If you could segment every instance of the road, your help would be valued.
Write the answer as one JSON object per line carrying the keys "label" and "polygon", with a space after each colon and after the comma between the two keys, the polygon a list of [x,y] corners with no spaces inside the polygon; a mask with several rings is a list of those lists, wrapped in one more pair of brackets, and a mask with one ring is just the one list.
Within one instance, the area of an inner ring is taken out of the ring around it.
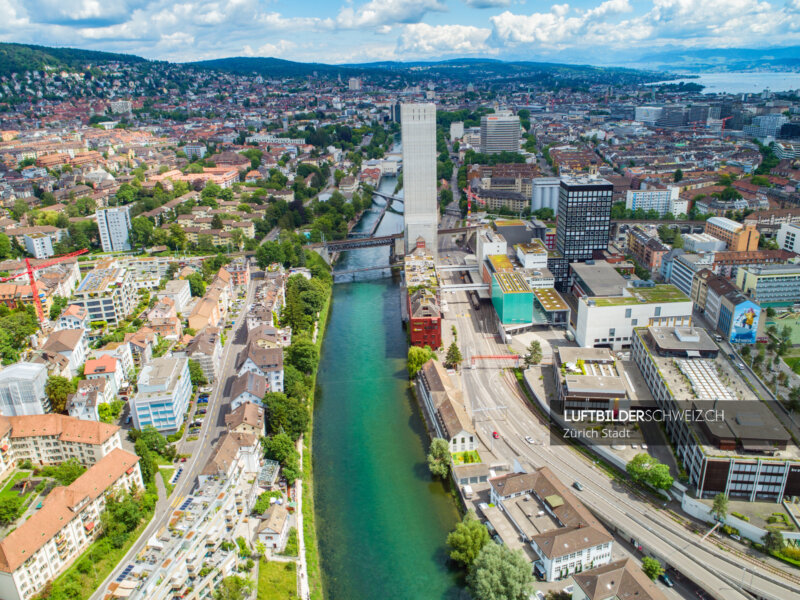
{"label": "road", "polygon": [[[718,600],[745,600],[752,597],[734,588],[742,587],[757,593],[757,597],[773,600],[800,599],[796,580],[759,564],[746,563],[717,548],[711,539],[703,540],[686,530],[681,519],[676,522],[674,513],[655,505],[623,484],[612,480],[589,460],[550,434],[549,427],[528,404],[511,373],[501,371],[502,364],[480,364],[473,370],[465,364],[462,387],[473,410],[479,435],[498,457],[504,457],[510,466],[514,460],[527,469],[548,465],[567,485],[578,480],[585,486],[579,497],[599,518],[640,543],[648,553],[661,559]],[[474,355],[508,354],[508,347],[498,341],[492,308],[485,307],[477,314],[471,310],[466,294],[458,291],[445,297],[449,310],[443,332],[455,321],[460,345]],[[439,255],[450,254],[450,262],[460,262],[457,247],[442,239]],[[524,441],[526,435],[544,443],[531,446]],[[491,431],[500,433],[500,440],[492,440]],[[459,278],[457,273],[448,273],[444,277]]]}
{"label": "road", "polygon": [[131,563],[146,545],[152,536],[166,526],[173,511],[193,490],[197,475],[204,467],[213,449],[213,445],[225,428],[224,419],[223,402],[233,377],[236,358],[244,344],[246,332],[243,326],[247,305],[252,302],[255,287],[260,280],[251,279],[246,295],[244,307],[240,312],[233,328],[233,333],[227,341],[220,364],[220,372],[224,375],[219,379],[225,383],[215,386],[209,398],[207,414],[196,442],[188,442],[187,447],[194,452],[184,465],[184,473],[176,484],[169,503],[158,502],[155,514],[145,530],[123,558],[90,598],[90,600],[101,600],[109,583],[113,581],[127,564]]}

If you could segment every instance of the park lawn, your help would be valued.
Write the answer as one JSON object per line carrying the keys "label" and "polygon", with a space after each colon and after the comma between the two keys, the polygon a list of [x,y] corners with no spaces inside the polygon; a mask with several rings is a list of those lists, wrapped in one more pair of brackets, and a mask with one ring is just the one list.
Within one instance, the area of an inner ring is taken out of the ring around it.
{"label": "park lawn", "polygon": [[[144,519],[130,534],[124,545],[120,548],[114,548],[101,537],[94,541],[73,563],[68,569],[53,581],[52,586],[51,597],[62,597],[58,594],[67,587],[70,591],[77,590],[79,598],[89,598],[122,559],[147,526],[155,513],[151,511],[146,513]],[[77,567],[86,560],[92,567],[85,573],[81,573]],[[102,551],[92,551],[102,547]]]}
{"label": "park lawn", "polygon": [[170,483],[170,479],[171,479],[175,472],[175,468],[159,468],[165,487],[167,491],[167,496],[171,495],[174,488],[174,485]]}
{"label": "park lawn", "polygon": [[155,452],[150,453],[156,465],[163,466],[172,466],[173,463]]}
{"label": "park lawn", "polygon": [[288,600],[297,598],[296,564],[293,562],[269,562],[263,559],[259,562],[259,571],[257,593],[257,600]]}
{"label": "park lawn", "polygon": [[783,359],[786,364],[791,370],[797,374],[800,374],[800,356],[784,356]]}
{"label": "park lawn", "polygon": [[[6,480],[6,483],[0,493],[0,499],[4,500],[8,498],[16,497],[19,493],[13,490],[13,486],[19,481],[27,477],[31,474],[31,471],[16,471],[11,477]],[[23,498],[24,501],[26,499],[34,489],[30,488]]]}

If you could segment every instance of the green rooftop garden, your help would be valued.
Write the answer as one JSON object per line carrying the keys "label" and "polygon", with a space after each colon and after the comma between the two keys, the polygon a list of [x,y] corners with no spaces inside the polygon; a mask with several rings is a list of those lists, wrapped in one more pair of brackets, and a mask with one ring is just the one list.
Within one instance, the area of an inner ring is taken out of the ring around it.
{"label": "green rooftop garden", "polygon": [[[689,301],[689,298],[680,290],[675,286],[671,284],[662,284],[649,288],[629,288],[630,296],[600,297],[596,297],[590,298],[595,301],[597,307],[603,307],[633,305],[647,303],[652,304],[659,303],[682,302]],[[640,301],[639,298],[643,298],[644,302]]]}

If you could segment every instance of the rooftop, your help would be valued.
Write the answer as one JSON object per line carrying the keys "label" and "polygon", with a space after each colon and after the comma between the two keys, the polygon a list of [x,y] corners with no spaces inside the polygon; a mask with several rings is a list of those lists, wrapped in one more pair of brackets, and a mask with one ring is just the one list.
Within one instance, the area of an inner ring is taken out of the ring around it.
{"label": "rooftop", "polygon": [[553,311],[568,310],[568,306],[558,292],[551,288],[538,288],[533,290],[534,295],[542,307],[547,311]]}
{"label": "rooftop", "polygon": [[592,298],[596,306],[601,307],[618,306],[642,304],[655,304],[679,302],[692,302],[681,290],[671,284],[660,284],[652,287],[634,288],[626,288],[626,292],[630,294],[616,297],[596,298]]}
{"label": "rooftop", "polygon": [[513,272],[511,273],[495,273],[494,276],[500,288],[505,294],[526,293],[530,293],[532,291],[523,277],[518,273]]}

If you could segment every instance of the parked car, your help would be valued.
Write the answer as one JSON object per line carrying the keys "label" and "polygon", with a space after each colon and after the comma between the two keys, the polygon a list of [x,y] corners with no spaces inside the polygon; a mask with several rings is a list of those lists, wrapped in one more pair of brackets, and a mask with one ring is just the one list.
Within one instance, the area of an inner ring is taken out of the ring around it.
{"label": "parked car", "polygon": [[525,440],[528,444],[534,444],[535,442],[535,440],[531,437],[526,435]]}
{"label": "parked car", "polygon": [[497,431],[493,431],[492,435],[494,439],[499,439],[500,436],[498,432]]}
{"label": "parked car", "polygon": [[579,491],[583,491],[584,487],[583,486],[579,481],[576,481],[572,484],[575,489]]}
{"label": "parked car", "polygon": [[659,576],[659,577],[664,584],[668,587],[672,588],[674,584],[670,577],[665,573],[664,573]]}

